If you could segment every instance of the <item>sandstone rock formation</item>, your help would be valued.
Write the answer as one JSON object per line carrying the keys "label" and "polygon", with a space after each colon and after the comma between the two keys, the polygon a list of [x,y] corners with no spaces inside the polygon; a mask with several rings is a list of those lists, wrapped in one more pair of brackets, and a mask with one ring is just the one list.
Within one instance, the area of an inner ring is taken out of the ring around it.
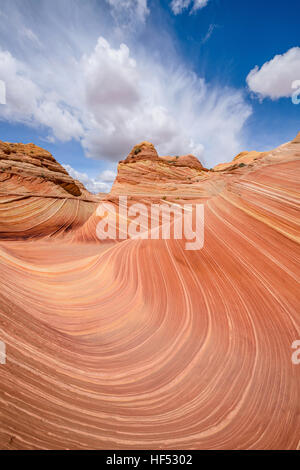
{"label": "sandstone rock formation", "polygon": [[[299,222],[300,134],[295,140],[270,152],[243,154],[222,170],[206,171],[190,157],[159,157],[151,144],[142,144],[140,153],[132,152],[126,160],[120,163],[118,177],[106,201],[116,202],[118,194],[126,194],[134,201],[172,201],[205,204],[205,241],[202,251],[185,251],[183,240],[147,240],[129,239],[108,244],[99,242],[94,234],[98,218],[95,212],[82,226],[71,228],[70,235],[48,240],[26,241],[0,241],[0,339],[6,343],[7,362],[0,366],[0,448],[8,449],[300,449],[300,368],[292,362],[292,343],[300,337],[299,294]],[[1,220],[15,227],[28,209],[26,199],[10,196],[11,187],[1,181],[8,193],[8,206],[2,198]],[[73,204],[82,205],[82,196],[74,196],[52,181],[42,181],[63,197],[53,201],[55,213],[64,204],[63,219],[75,217]],[[30,212],[50,212],[47,197],[38,197],[30,203]],[[14,192],[25,187],[23,175],[12,174]],[[49,232],[44,219],[39,231]]]}
{"label": "sandstone rock formation", "polygon": [[122,194],[141,195],[145,194],[150,196],[159,194],[172,193],[182,190],[189,191],[193,191],[192,185],[202,180],[207,171],[201,164],[197,158],[192,155],[178,156],[158,156],[153,144],[144,142],[134,147],[125,160],[119,162],[118,173],[110,194],[114,196]]}
{"label": "sandstone rock formation", "polygon": [[79,181],[75,181],[68,173],[54,158],[49,152],[33,144],[7,143],[0,141],[0,238],[21,238],[42,237],[64,232],[83,224],[95,209],[98,199],[87,191]]}

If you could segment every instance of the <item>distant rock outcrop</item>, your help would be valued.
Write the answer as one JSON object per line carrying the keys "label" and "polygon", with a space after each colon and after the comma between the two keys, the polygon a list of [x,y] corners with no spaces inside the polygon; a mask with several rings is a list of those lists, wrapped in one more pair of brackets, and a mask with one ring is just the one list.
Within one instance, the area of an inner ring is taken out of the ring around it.
{"label": "distant rock outcrop", "polygon": [[[70,195],[78,197],[84,193],[85,189],[81,183],[73,179],[68,173],[54,158],[51,153],[33,144],[9,143],[0,141],[0,181],[4,181],[9,178],[19,175],[25,180],[37,183],[36,178],[48,183],[50,182],[64,190]],[[43,189],[38,186],[37,189]]]}
{"label": "distant rock outcrop", "polygon": [[125,160],[120,161],[118,167],[118,174],[110,195],[125,194],[123,193],[138,194],[165,193],[183,190],[192,190],[191,185],[201,179],[208,170],[204,168],[197,158],[193,155],[175,156],[159,156],[153,144],[146,142],[142,142],[134,147]]}
{"label": "distant rock outcrop", "polygon": [[65,232],[72,228],[82,225],[93,211],[98,198],[87,191],[82,183],[73,179],[68,173],[55,159],[49,152],[33,144],[9,143],[0,141],[0,210],[0,237],[5,238],[26,238],[37,237]]}

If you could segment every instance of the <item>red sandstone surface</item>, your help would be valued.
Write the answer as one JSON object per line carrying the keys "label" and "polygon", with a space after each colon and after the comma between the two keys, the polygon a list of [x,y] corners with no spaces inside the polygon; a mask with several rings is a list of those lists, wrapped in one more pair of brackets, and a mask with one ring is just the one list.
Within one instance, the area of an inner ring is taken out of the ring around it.
{"label": "red sandstone surface", "polygon": [[[33,145],[0,143],[0,339],[6,343],[7,359],[0,367],[0,449],[300,449],[300,367],[292,363],[292,342],[300,338],[299,295],[299,183],[300,133],[295,140],[269,152],[243,152],[228,163],[207,171],[194,156],[159,157],[152,144],[144,142],[134,148],[127,158],[119,163],[118,174],[110,194],[101,202],[70,177],[48,152]],[[98,204],[116,203],[119,195],[127,195],[129,200],[148,204],[152,202],[201,203],[205,204],[205,241],[202,251],[185,251],[183,240],[147,240],[99,241],[96,234]]]}
{"label": "red sandstone surface", "polygon": [[80,182],[73,179],[67,172],[54,158],[49,152],[32,144],[19,144],[7,143],[0,141],[0,239],[21,239],[60,235],[81,226],[94,211],[100,198],[90,194]]}

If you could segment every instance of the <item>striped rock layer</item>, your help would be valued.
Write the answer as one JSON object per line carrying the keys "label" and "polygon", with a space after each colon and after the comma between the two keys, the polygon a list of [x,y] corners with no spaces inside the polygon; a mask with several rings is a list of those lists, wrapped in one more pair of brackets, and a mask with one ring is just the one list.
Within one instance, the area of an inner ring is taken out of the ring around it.
{"label": "striped rock layer", "polygon": [[[63,197],[69,202],[60,207],[61,185],[54,183],[57,196],[52,198],[63,218],[79,217],[81,226],[71,228],[69,235],[32,241],[4,240],[7,228],[0,243],[0,338],[6,345],[6,364],[0,365],[0,448],[7,449],[300,449],[300,366],[292,362],[292,343],[300,338],[299,293],[299,173],[300,137],[270,152],[241,155],[231,163],[207,172],[189,156],[177,164],[171,157],[162,159],[149,144],[141,145],[142,150],[120,163],[118,176],[111,193],[102,204],[117,204],[118,195],[126,194],[131,201],[153,202],[203,203],[205,207],[205,238],[203,250],[187,251],[182,240],[127,239],[122,241],[102,242],[94,235],[99,217],[95,211],[90,217],[74,215],[74,205],[83,203],[82,196]],[[47,222],[53,216],[45,196],[27,205],[23,198],[10,201],[11,191],[17,191],[20,176],[13,173],[9,187],[5,181],[0,183],[9,201],[3,210],[11,227],[22,227],[18,220],[31,210],[31,223],[35,225],[34,211],[40,214],[44,208],[49,217],[40,220],[40,234],[51,232]]]}
{"label": "striped rock layer", "polygon": [[37,238],[65,233],[83,224],[94,211],[99,198],[89,193],[79,181],[74,180],[49,152],[32,144],[13,144],[0,141],[0,239],[22,239]]}

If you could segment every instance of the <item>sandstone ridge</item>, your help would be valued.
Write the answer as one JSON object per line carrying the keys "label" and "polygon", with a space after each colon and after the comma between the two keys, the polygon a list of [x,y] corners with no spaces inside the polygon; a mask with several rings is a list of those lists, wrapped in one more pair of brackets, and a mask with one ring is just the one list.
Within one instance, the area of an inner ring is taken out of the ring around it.
{"label": "sandstone ridge", "polygon": [[73,179],[63,167],[55,159],[49,152],[33,144],[9,143],[0,141],[0,237],[11,239],[23,239],[59,235],[64,234],[82,225],[94,211],[100,198],[88,192],[82,183]]}
{"label": "sandstone ridge", "polygon": [[9,143],[0,141],[0,172],[1,170],[0,182],[15,175],[20,175],[24,178],[32,180],[38,178],[55,184],[59,186],[70,195],[78,197],[82,195],[83,185],[79,182],[74,180],[62,166],[54,158],[51,153],[33,144]]}

